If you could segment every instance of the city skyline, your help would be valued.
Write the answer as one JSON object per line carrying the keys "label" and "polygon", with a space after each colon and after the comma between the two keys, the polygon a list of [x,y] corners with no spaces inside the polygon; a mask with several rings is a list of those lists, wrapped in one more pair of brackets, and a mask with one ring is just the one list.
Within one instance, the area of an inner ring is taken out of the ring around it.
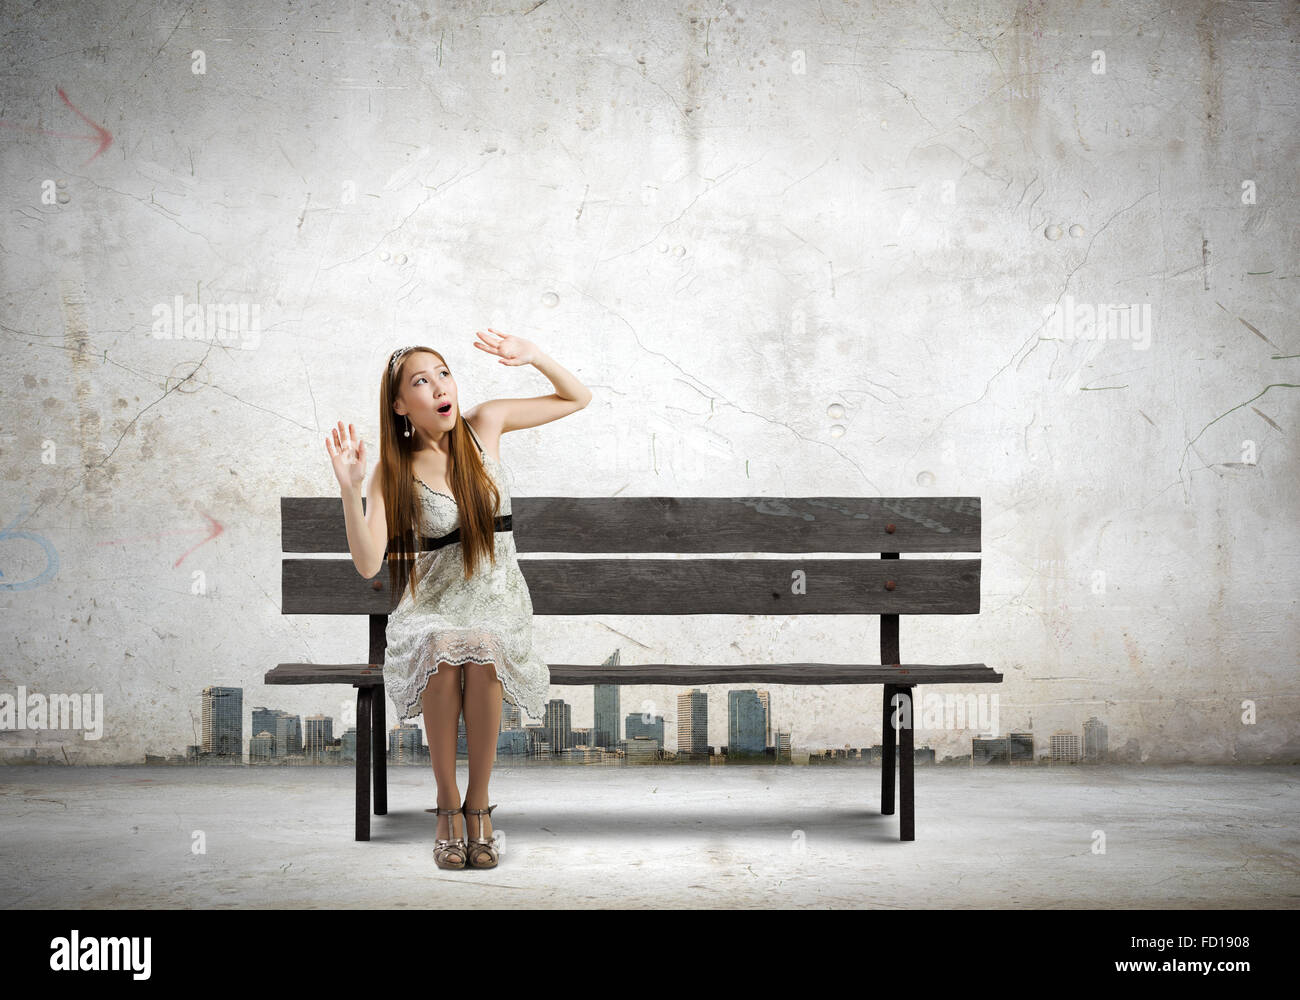
{"label": "city skyline", "polygon": [[[773,729],[770,691],[753,688],[728,688],[725,699],[728,740],[722,744],[708,744],[709,696],[695,687],[678,693],[674,750],[668,747],[662,713],[626,713],[619,722],[620,694],[618,685],[593,685],[593,716],[601,721],[589,727],[572,726],[572,705],[563,698],[548,699],[542,722],[524,724],[522,709],[503,701],[497,751],[498,759],[593,763],[649,763],[706,761],[794,762],[791,732]],[[344,764],[356,762],[356,727],[334,736],[334,718],[319,713],[305,718],[283,708],[252,707],[246,760],[243,737],[243,688],[212,684],[201,691],[202,742],[168,758],[146,753],[146,763]],[[1037,755],[1032,727],[1023,727],[999,736],[971,736],[969,753],[937,758],[934,748],[920,743],[914,748],[916,764],[999,764],[1141,762],[1139,747],[1131,738],[1121,751],[1110,752],[1108,724],[1092,715],[1077,733],[1060,728],[1047,735]],[[388,728],[386,755],[389,764],[428,763],[429,755],[423,727],[409,720]],[[808,763],[854,762],[879,765],[884,745],[805,748]],[[463,716],[458,723],[457,756],[467,754]]]}

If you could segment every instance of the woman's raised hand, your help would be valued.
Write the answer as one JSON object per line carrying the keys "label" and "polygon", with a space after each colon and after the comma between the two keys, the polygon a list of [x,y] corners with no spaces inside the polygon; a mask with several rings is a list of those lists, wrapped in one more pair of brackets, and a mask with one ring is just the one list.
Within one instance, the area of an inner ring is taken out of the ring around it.
{"label": "woman's raised hand", "polygon": [[364,444],[355,433],[354,426],[349,423],[345,429],[341,420],[330,436],[326,437],[326,447],[332,463],[335,474],[342,490],[357,489],[362,485],[366,470],[366,457]]}
{"label": "woman's raised hand", "polygon": [[537,345],[523,338],[503,334],[488,327],[489,332],[496,337],[495,341],[480,331],[475,331],[480,339],[474,343],[475,347],[487,353],[497,355],[500,363],[512,366],[518,366],[533,363],[538,353]]}

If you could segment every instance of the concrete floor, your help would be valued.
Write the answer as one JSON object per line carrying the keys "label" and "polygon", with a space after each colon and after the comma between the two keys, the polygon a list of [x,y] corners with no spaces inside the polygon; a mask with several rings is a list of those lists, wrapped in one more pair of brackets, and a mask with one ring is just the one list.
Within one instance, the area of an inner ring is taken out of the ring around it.
{"label": "concrete floor", "polygon": [[[0,767],[0,896],[10,908],[510,907],[796,907],[1295,908],[1300,900],[1300,769],[1285,766],[1195,767],[917,768],[916,842],[898,842],[898,817],[879,815],[879,768],[848,766],[498,767],[492,777],[493,818],[504,839],[500,866],[492,871],[441,872],[432,862],[434,784],[430,773],[418,768],[389,769],[389,815],[373,818],[370,842],[353,841],[353,776],[348,768]],[[193,853],[194,831],[203,831],[206,853]],[[1105,854],[1092,852],[1097,829],[1105,833]]]}

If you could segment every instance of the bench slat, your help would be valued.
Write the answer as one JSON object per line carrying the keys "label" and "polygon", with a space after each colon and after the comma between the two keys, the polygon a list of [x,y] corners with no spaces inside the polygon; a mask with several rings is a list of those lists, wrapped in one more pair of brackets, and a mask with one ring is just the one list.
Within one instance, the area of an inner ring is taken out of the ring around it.
{"label": "bench slat", "polygon": [[550,663],[551,684],[556,685],[615,684],[665,684],[695,686],[743,681],[764,684],[820,685],[845,684],[1000,683],[1003,676],[984,664],[933,665],[927,664],[905,664],[899,665],[816,663],[763,663],[759,664],[616,664],[579,665]]}
{"label": "bench slat", "polygon": [[[695,686],[743,681],[756,683],[801,685],[866,684],[1001,683],[1002,675],[984,664],[893,664],[782,663],[701,665],[689,664],[549,664],[551,685],[580,685],[603,684],[629,685],[664,684]],[[382,668],[364,664],[321,664],[285,663],[265,673],[265,684],[361,683],[374,686],[382,684]]]}
{"label": "bench slat", "polygon": [[[511,498],[517,551],[592,553],[828,552],[975,553],[981,552],[981,497],[912,497],[890,498],[836,497],[519,497]],[[348,553],[342,502],[339,497],[281,497],[282,551],[301,553]]]}
{"label": "bench slat", "polygon": [[[978,614],[980,605],[980,559],[842,559],[786,558],[768,559],[521,559],[518,563],[529,589],[535,615],[673,615],[696,614],[776,615],[841,614]],[[388,614],[397,603],[391,596],[386,567],[370,580],[361,579],[350,559],[306,559],[285,557],[282,567],[282,614]],[[802,571],[806,594],[791,593],[796,571]],[[894,589],[886,590],[886,581],[893,581]]]}
{"label": "bench slat", "polygon": [[336,683],[366,686],[378,686],[383,684],[383,669],[381,665],[361,664],[338,664],[282,663],[264,674],[264,684],[305,684]]}

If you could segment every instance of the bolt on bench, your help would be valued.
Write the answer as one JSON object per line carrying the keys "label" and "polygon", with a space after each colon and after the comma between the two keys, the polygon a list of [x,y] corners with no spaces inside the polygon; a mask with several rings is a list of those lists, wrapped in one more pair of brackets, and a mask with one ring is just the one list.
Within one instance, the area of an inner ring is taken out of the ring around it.
{"label": "bolt on bench", "polygon": [[[516,551],[616,555],[632,553],[877,553],[879,558],[818,558],[790,555],[780,558],[553,558],[520,560],[536,615],[880,615],[880,663],[640,664],[549,664],[553,685],[718,684],[883,685],[881,814],[895,813],[895,762],[901,807],[900,841],[914,841],[914,695],[917,684],[1001,683],[1002,675],[984,664],[902,664],[899,649],[900,614],[978,614],[980,598],[980,559],[900,559],[902,553],[979,553],[981,549],[981,498],[731,497],[513,497]],[[372,776],[374,814],[386,815],[384,650],[387,617],[398,601],[389,588],[386,565],[371,580],[362,580],[349,558],[341,499],[282,497],[282,548],[285,553],[342,554],[333,559],[282,559],[282,614],[357,614],[369,616],[369,663],[339,665],[281,664],[264,675],[266,684],[349,683],[357,688],[356,840],[369,840]],[[891,710],[898,709],[897,737]]]}

